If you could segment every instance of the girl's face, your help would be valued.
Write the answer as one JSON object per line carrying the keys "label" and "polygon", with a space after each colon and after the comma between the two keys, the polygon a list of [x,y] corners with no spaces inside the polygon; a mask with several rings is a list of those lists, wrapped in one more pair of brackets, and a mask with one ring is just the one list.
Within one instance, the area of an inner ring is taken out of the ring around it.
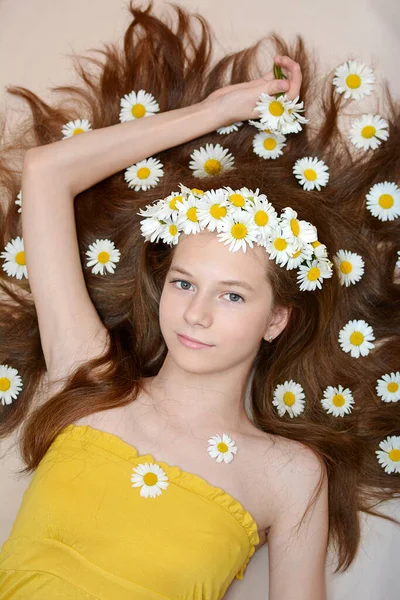
{"label": "girl's face", "polygon": [[[288,317],[288,310],[281,307],[272,308],[273,301],[271,285],[266,277],[269,259],[264,248],[256,246],[235,252],[230,252],[228,246],[219,241],[215,233],[206,230],[196,234],[182,235],[176,247],[170,268],[167,274],[160,301],[160,328],[169,352],[176,363],[184,370],[199,374],[225,371],[240,365],[250,367],[258,351],[262,338],[275,337],[285,328]],[[177,334],[191,337],[209,346],[198,349],[190,348],[183,344]]]}

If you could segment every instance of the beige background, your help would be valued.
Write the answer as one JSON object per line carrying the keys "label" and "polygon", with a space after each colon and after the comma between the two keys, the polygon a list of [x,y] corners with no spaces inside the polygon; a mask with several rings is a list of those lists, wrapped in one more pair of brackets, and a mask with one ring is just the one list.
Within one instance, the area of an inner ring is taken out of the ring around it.
{"label": "beige background", "polygon": [[[179,4],[203,14],[211,23],[217,36],[217,49],[219,54],[240,49],[274,30],[288,39],[301,32],[317,52],[321,65],[328,71],[350,57],[375,67],[378,79],[387,78],[395,97],[400,98],[400,80],[397,66],[400,53],[400,34],[399,29],[400,3],[395,0],[302,0],[180,0]],[[21,104],[4,92],[7,85],[22,85],[50,100],[49,87],[76,81],[68,54],[83,53],[90,48],[100,47],[100,43],[120,40],[129,21],[125,3],[119,0],[0,0],[0,107],[9,127],[21,117]],[[398,575],[398,551],[400,543],[400,528],[380,519],[364,517],[362,543],[356,560],[345,574],[332,576],[332,555],[327,558],[328,600],[394,600],[400,598],[400,581]],[[21,478],[15,473],[21,466],[16,449],[12,447],[14,439],[0,443],[0,477],[1,487],[0,544],[7,538],[29,478]],[[234,582],[225,597],[229,600],[249,598],[259,600],[268,598],[268,549],[266,545],[253,557],[243,580]],[[400,519],[400,501],[386,504],[385,511]],[[159,15],[169,10],[165,1],[155,0],[155,6]]]}

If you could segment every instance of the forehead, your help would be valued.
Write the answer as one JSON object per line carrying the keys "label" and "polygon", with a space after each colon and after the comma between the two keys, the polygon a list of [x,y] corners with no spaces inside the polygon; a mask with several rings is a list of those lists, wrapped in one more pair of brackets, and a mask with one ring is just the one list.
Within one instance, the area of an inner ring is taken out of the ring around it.
{"label": "forehead", "polygon": [[203,229],[200,233],[187,235],[181,234],[172,259],[171,268],[177,265],[186,269],[194,275],[225,279],[241,277],[253,283],[261,279],[266,279],[268,256],[264,248],[256,245],[252,248],[246,245],[246,253],[241,249],[235,252],[229,251],[229,244],[220,241],[216,233]]}

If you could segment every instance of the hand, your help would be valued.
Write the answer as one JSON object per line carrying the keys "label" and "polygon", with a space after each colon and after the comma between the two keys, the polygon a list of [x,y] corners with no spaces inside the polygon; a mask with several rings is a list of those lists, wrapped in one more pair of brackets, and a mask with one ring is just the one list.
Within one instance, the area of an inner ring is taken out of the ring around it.
{"label": "hand", "polygon": [[207,104],[212,101],[221,117],[221,126],[225,124],[252,119],[259,119],[260,115],[259,111],[255,110],[256,103],[259,99],[262,92],[266,93],[272,96],[281,92],[286,93],[289,99],[293,100],[300,95],[302,76],[300,65],[286,56],[275,56],[274,61],[282,70],[287,80],[279,79],[275,79],[272,71],[268,72],[260,78],[247,82],[226,86],[211,93],[203,103]]}

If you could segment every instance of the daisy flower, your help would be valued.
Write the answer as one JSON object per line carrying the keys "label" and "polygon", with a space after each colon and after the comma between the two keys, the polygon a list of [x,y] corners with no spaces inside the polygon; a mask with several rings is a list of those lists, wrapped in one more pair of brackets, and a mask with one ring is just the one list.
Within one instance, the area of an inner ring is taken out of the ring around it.
{"label": "daisy flower", "polygon": [[246,253],[246,243],[253,249],[253,242],[257,242],[259,238],[257,228],[253,222],[250,214],[240,209],[236,210],[232,209],[227,216],[223,218],[224,224],[223,232],[217,234],[217,236],[224,245],[229,244],[229,250],[233,252],[237,251],[241,249]]}
{"label": "daisy flower", "polygon": [[234,167],[234,158],[228,149],[224,148],[219,144],[214,145],[207,142],[206,146],[199,149],[194,150],[190,156],[191,160],[189,166],[193,170],[193,174],[195,177],[204,178],[215,176],[226,170],[232,170]]}
{"label": "daisy flower", "polygon": [[194,195],[190,194],[187,198],[185,198],[181,201],[177,202],[178,211],[179,211],[177,223],[180,229],[182,229],[185,234],[194,234],[199,233],[201,229],[199,220],[198,215],[197,200]]}
{"label": "daisy flower", "polygon": [[159,234],[162,240],[166,243],[170,245],[174,245],[178,243],[181,232],[176,223],[171,218],[167,218],[164,223],[161,227]]}
{"label": "daisy flower", "polygon": [[306,265],[300,265],[298,269],[297,281],[299,285],[300,291],[312,291],[317,288],[322,289],[323,278],[331,278],[331,273],[317,260],[311,261],[313,262],[307,261]]}
{"label": "daisy flower", "polygon": [[378,148],[382,140],[385,141],[389,138],[389,134],[387,130],[389,123],[378,115],[367,114],[362,116],[360,119],[353,121],[350,129],[349,136],[351,141],[357,148],[365,150]]}
{"label": "daisy flower", "polygon": [[364,273],[364,261],[360,255],[346,250],[340,249],[333,258],[340,281],[341,285],[347,287],[359,281]]}
{"label": "daisy flower", "polygon": [[116,249],[113,242],[107,239],[97,239],[94,243],[89,245],[89,249],[85,252],[88,259],[86,266],[88,267],[92,267],[92,273],[96,274],[100,273],[101,275],[105,274],[104,269],[111,273],[114,273],[115,267],[115,263],[119,262],[120,258],[120,251]]}
{"label": "daisy flower", "polygon": [[76,119],[78,120],[68,122],[67,124],[63,126],[62,131],[63,136],[62,140],[91,130],[91,126],[90,122],[86,119]]}
{"label": "daisy flower", "polygon": [[140,226],[142,235],[144,236],[146,241],[154,242],[158,242],[161,235],[164,231],[166,221],[160,220],[157,215],[153,215],[145,218],[141,220]]}
{"label": "daisy flower", "polygon": [[363,320],[351,320],[345,325],[339,333],[339,342],[341,347],[344,352],[350,353],[352,357],[357,358],[368,355],[371,349],[375,347],[372,341],[375,339],[372,327]]}
{"label": "daisy flower", "polygon": [[169,479],[165,472],[158,464],[146,462],[132,468],[133,474],[131,475],[132,487],[140,487],[140,496],[147,498],[155,498],[162,494],[162,490],[166,490],[169,485]]}
{"label": "daisy flower", "polygon": [[284,267],[294,253],[298,250],[298,246],[291,243],[284,237],[281,226],[277,226],[271,231],[271,235],[269,239],[265,244],[265,247],[271,260],[275,260],[278,265]]}
{"label": "daisy flower", "polygon": [[275,159],[283,154],[283,148],[286,144],[285,143],[286,137],[278,132],[272,133],[260,132],[254,137],[253,142],[253,149],[254,153],[261,157],[265,159]]}
{"label": "daisy flower", "polygon": [[227,464],[231,462],[237,453],[237,448],[234,441],[224,432],[221,436],[217,434],[211,437],[208,441],[209,446],[207,450],[211,458],[215,458],[217,463],[223,462]]}
{"label": "daisy flower", "polygon": [[389,436],[380,442],[379,446],[381,450],[375,451],[379,462],[384,470],[389,474],[393,472],[400,473],[400,436]]}
{"label": "daisy flower", "polygon": [[244,210],[250,214],[253,223],[257,228],[260,237],[266,244],[271,236],[271,232],[278,226],[278,216],[275,208],[271,205],[266,196],[262,194],[254,197],[253,203],[245,205]]}
{"label": "daisy flower", "polygon": [[243,123],[244,122],[236,122],[234,123],[228,124],[218,129],[217,128],[217,133],[220,134],[228,134],[238,130],[239,128]]}
{"label": "daisy flower", "polygon": [[265,93],[261,93],[260,99],[256,104],[255,110],[261,112],[260,121],[263,126],[273,131],[278,131],[283,134],[292,133],[296,133],[302,129],[300,122],[304,123],[308,121],[299,114],[303,109],[303,102],[297,103],[298,97],[292,101],[288,99],[286,94],[278,97],[270,96]]}
{"label": "daisy flower", "polygon": [[234,190],[228,186],[223,187],[227,192],[228,205],[238,208],[244,208],[246,205],[246,200],[249,200],[249,196],[250,190],[243,188],[239,190]]}
{"label": "daisy flower", "polygon": [[313,251],[315,255],[318,259],[325,259],[328,257],[327,246],[323,244],[322,244],[318,239],[310,243],[313,248]]}
{"label": "daisy flower", "polygon": [[173,221],[177,220],[179,213],[179,203],[183,202],[185,196],[178,192],[173,192],[168,196],[164,199],[160,201],[160,206],[157,212],[157,215],[160,220],[172,219]]}
{"label": "daisy flower", "polygon": [[18,193],[17,198],[17,200],[15,200],[15,204],[19,205],[21,207],[18,209],[18,213],[21,213],[22,211],[22,190]]}
{"label": "daisy flower", "polygon": [[145,117],[154,116],[154,114],[160,110],[159,106],[152,94],[148,93],[142,89],[137,92],[133,91],[125,95],[120,101],[121,110],[119,116],[120,122],[125,122],[131,120],[139,119]]}
{"label": "daisy flower", "polygon": [[17,238],[13,239],[5,246],[5,250],[0,255],[0,257],[6,259],[2,266],[3,270],[10,276],[15,277],[20,280],[24,277],[28,279],[28,274],[25,260],[25,256],[23,239],[18,236]]}
{"label": "daisy flower", "polygon": [[221,189],[207,191],[197,202],[198,211],[197,212],[201,228],[206,228],[210,231],[222,232],[224,228],[224,223],[222,219],[227,216],[228,207],[227,194],[226,190],[219,188]]}
{"label": "daisy flower", "polygon": [[396,402],[400,400],[400,372],[392,372],[392,373],[383,375],[382,378],[378,379],[376,388],[378,396],[385,402]]}
{"label": "daisy flower", "polygon": [[0,399],[2,405],[8,405],[12,403],[13,399],[16,399],[20,392],[23,386],[22,380],[18,373],[18,370],[8,366],[9,365],[0,365]]}
{"label": "daisy flower", "polygon": [[297,133],[302,130],[301,124],[305,124],[310,121],[299,113],[304,112],[304,102],[298,102],[299,98],[300,97],[296,97],[288,106],[287,110],[292,119],[290,123],[285,123],[281,126],[280,130],[282,134]]}
{"label": "daisy flower", "polygon": [[359,100],[365,96],[370,95],[374,87],[375,80],[375,76],[372,70],[364,64],[350,60],[337,67],[333,81],[333,85],[335,86],[338,93],[344,93],[344,98],[351,98],[357,100]]}
{"label": "daisy flower", "polygon": [[302,386],[292,380],[290,380],[278,385],[277,386],[274,391],[272,404],[277,408],[278,414],[282,417],[287,412],[291,418],[299,415],[304,411],[305,403],[305,395]]}
{"label": "daisy flower", "polygon": [[329,178],[329,171],[327,165],[321,160],[319,160],[315,157],[304,157],[297,160],[293,167],[293,173],[305,190],[312,190],[315,188],[318,190],[327,185]]}
{"label": "daisy flower", "polygon": [[298,245],[298,247],[304,244],[313,242],[317,240],[317,230],[315,226],[306,221],[297,219],[297,212],[287,206],[281,213],[280,223],[284,236],[293,243]]}
{"label": "daisy flower", "polygon": [[383,221],[391,220],[391,221],[400,216],[400,188],[395,183],[386,181],[382,183],[378,183],[371,187],[371,188],[366,196],[366,206],[373,216]]}
{"label": "daisy flower", "polygon": [[151,157],[143,160],[125,169],[124,178],[130,188],[134,187],[135,191],[143,190],[144,191],[156,187],[159,182],[159,180],[164,174],[162,163],[157,159]]}
{"label": "daisy flower", "polygon": [[325,389],[321,403],[328,414],[332,414],[336,417],[342,417],[350,413],[354,404],[353,396],[351,390],[340,385],[336,387],[329,386]]}
{"label": "daisy flower", "polygon": [[307,261],[311,261],[313,254],[313,247],[309,244],[304,244],[301,248],[295,251],[290,257],[287,263],[286,268],[287,270],[291,270],[299,267],[302,262]]}

